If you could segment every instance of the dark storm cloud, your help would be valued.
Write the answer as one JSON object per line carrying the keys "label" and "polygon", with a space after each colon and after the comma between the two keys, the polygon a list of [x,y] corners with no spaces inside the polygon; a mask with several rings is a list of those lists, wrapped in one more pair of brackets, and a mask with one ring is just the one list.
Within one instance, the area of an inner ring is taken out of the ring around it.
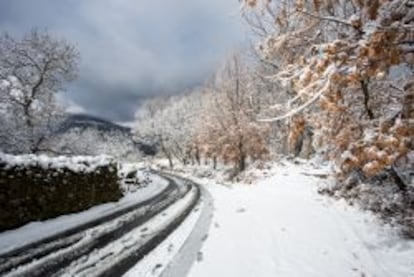
{"label": "dark storm cloud", "polygon": [[144,99],[159,94],[176,93],[185,88],[203,81],[232,48],[242,41],[243,36],[238,15],[238,0],[154,0],[150,1],[124,0],[88,0],[84,1],[68,0],[1,0],[0,5],[0,28],[19,35],[34,27],[46,28],[56,35],[63,36],[77,45],[81,53],[82,59],[79,78],[63,96],[80,105],[89,112],[116,120],[130,120],[138,103]]}

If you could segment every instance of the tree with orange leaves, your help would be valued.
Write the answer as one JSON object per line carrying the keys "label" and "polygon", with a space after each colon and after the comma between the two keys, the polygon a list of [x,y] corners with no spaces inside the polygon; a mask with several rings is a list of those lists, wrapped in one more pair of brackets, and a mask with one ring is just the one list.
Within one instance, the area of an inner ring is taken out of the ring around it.
{"label": "tree with orange leaves", "polygon": [[202,153],[208,157],[217,158],[226,163],[233,163],[237,172],[245,170],[248,159],[255,160],[265,158],[269,152],[267,146],[266,136],[268,128],[256,122],[251,100],[251,90],[248,89],[248,85],[246,68],[243,64],[239,56],[234,56],[217,75],[214,86],[207,89],[208,95],[205,111],[205,119],[201,133],[198,137],[198,141],[201,145]]}
{"label": "tree with orange leaves", "polygon": [[287,91],[293,92],[291,98],[277,116],[262,119],[259,121],[272,122],[290,119],[298,114],[317,131],[318,143],[317,147],[329,153],[328,156],[335,161],[344,177],[357,170],[368,178],[387,170],[393,171],[393,165],[396,160],[413,150],[413,138],[412,114],[402,111],[410,108],[410,91],[406,87],[400,87],[401,82],[405,82],[413,77],[414,31],[414,2],[405,0],[381,1],[344,1],[340,0],[324,1],[296,0],[298,1],[250,1],[243,9],[244,16],[256,32],[262,31],[263,37],[258,45],[257,50],[262,59],[277,66],[279,70],[268,78],[283,85]]}

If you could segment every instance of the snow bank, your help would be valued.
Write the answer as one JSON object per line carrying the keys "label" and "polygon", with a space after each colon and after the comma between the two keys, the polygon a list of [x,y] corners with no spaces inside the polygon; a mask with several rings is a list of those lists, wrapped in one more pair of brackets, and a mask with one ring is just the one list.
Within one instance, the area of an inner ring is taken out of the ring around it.
{"label": "snow bank", "polygon": [[[226,165],[218,162],[215,170],[211,163],[207,164],[202,163],[199,165],[188,165],[176,164],[172,170],[168,168],[168,161],[162,159],[154,161],[153,166],[155,169],[177,174],[188,178],[209,179],[221,184],[228,186],[239,185],[250,185],[262,179],[270,176],[282,166],[285,164],[308,164],[312,166],[312,169],[308,168],[309,173],[329,177],[332,172],[330,163],[318,161],[318,157],[311,161],[299,158],[290,158],[280,157],[277,162],[271,161],[258,161],[248,164],[246,170],[236,175],[235,176],[234,165]],[[316,164],[318,164],[318,170],[314,169]]]}
{"label": "snow bank", "polygon": [[114,163],[114,159],[106,155],[94,156],[80,156],[66,157],[68,156],[51,157],[44,155],[36,155],[32,154],[22,155],[12,155],[8,154],[0,153],[0,164],[4,168],[8,169],[14,167],[40,167],[44,169],[61,169],[65,168],[72,171],[77,172],[93,172],[99,167],[107,166]]}

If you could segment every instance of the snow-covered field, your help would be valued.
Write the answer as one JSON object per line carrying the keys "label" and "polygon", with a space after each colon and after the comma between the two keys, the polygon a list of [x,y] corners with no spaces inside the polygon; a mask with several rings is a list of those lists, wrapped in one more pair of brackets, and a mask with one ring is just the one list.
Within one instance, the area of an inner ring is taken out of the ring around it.
{"label": "snow-covered field", "polygon": [[156,175],[150,175],[151,184],[126,195],[117,202],[108,203],[96,206],[82,212],[78,213],[60,216],[56,218],[39,222],[31,222],[19,228],[1,233],[0,234],[0,254],[1,254],[39,240],[59,233],[98,218],[103,217],[107,215],[131,206],[137,203],[147,200],[160,193],[168,184],[168,182]]}
{"label": "snow-covered field", "polygon": [[215,209],[211,228],[208,237],[199,254],[199,259],[190,270],[189,277],[229,276],[347,276],[414,276],[414,241],[409,241],[399,237],[397,231],[388,226],[381,225],[374,216],[344,203],[317,194],[318,183],[327,181],[311,175],[322,173],[309,166],[286,163],[274,166],[269,177],[263,178],[253,185],[222,186],[209,179],[199,179],[213,196]]}

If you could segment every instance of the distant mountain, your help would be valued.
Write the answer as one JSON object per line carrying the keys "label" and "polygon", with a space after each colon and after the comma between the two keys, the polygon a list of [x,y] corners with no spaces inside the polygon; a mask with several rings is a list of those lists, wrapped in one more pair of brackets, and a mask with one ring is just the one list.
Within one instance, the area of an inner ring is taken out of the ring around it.
{"label": "distant mountain", "polygon": [[101,131],[108,132],[112,131],[121,132],[125,134],[131,134],[131,128],[126,127],[116,124],[112,122],[95,116],[84,114],[71,114],[64,120],[62,124],[58,127],[57,132],[65,132],[73,128],[93,128]]}
{"label": "distant mountain", "polygon": [[98,117],[86,114],[70,114],[56,129],[54,133],[58,136],[66,135],[64,134],[75,130],[84,131],[86,130],[91,131],[91,130],[96,131],[101,134],[112,135],[118,137],[123,137],[131,142],[138,149],[145,155],[149,155],[153,156],[157,153],[157,149],[155,145],[152,145],[145,142],[140,141],[136,141],[133,139],[132,132],[131,128],[126,127]]}

